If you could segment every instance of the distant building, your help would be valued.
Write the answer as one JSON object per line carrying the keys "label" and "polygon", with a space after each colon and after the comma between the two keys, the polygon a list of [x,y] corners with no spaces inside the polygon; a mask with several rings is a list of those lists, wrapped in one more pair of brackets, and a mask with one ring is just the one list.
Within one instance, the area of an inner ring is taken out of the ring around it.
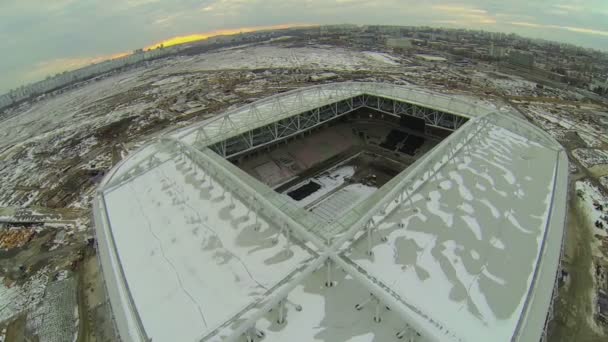
{"label": "distant building", "polygon": [[514,65],[523,67],[530,68],[534,67],[534,56],[530,53],[519,50],[512,50],[509,54],[509,63],[510,63]]}
{"label": "distant building", "polygon": [[507,56],[507,48],[500,46],[496,46],[492,43],[490,47],[489,54],[490,56],[494,58],[501,59]]}
{"label": "distant building", "polygon": [[453,54],[461,56],[466,56],[470,57],[472,52],[472,49],[465,47],[458,46],[452,48],[451,51]]}
{"label": "distant building", "polygon": [[160,57],[171,53],[174,49],[160,49],[144,51],[140,49],[135,51],[135,53],[122,57],[113,59],[90,65],[71,71],[67,71],[41,81],[26,85],[10,91],[6,94],[0,96],[0,109],[26,99],[33,96],[37,96],[60,88],[73,83],[123,67]]}
{"label": "distant building", "polygon": [[589,85],[589,89],[599,94],[607,94],[608,92],[608,80],[594,79]]}
{"label": "distant building", "polygon": [[9,106],[13,102],[9,95],[7,94],[3,94],[5,95],[0,95],[0,109]]}
{"label": "distant building", "polygon": [[412,47],[413,46],[412,41],[410,38],[389,38],[386,40],[386,44],[388,47],[400,49],[408,49]]}
{"label": "distant building", "polygon": [[399,26],[381,26],[378,28],[378,32],[384,34],[391,35],[396,36],[394,35],[399,35],[401,32],[401,27]]}
{"label": "distant building", "polygon": [[358,26],[351,24],[342,24],[340,25],[326,25],[322,26],[319,28],[321,36],[322,35],[338,34],[349,33],[358,28]]}

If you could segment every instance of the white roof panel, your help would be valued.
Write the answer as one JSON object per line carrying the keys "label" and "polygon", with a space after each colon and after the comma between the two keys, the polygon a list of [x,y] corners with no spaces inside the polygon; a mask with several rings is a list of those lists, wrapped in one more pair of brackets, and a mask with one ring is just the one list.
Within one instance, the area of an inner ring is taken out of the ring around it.
{"label": "white roof panel", "polygon": [[[347,255],[370,274],[391,288],[406,302],[424,312],[463,341],[496,340],[509,341],[516,328],[529,291],[546,229],[549,210],[551,205],[558,152],[491,124],[467,148],[461,149],[452,162],[447,164],[417,190],[415,194],[380,221],[374,234],[373,257],[367,256],[367,242],[364,235]],[[388,240],[382,243],[381,237]]]}
{"label": "white roof panel", "polygon": [[[113,309],[128,317],[157,342],[180,336],[180,340],[193,340],[222,330],[221,338],[240,337],[249,325],[265,318],[268,308],[288,296],[302,297],[300,282],[320,277],[308,275],[329,259],[345,270],[347,277],[388,305],[398,317],[424,334],[426,339],[470,341],[485,340],[538,340],[551,299],[563,234],[567,185],[567,157],[557,142],[541,130],[507,113],[493,113],[486,107],[411,87],[363,83],[343,83],[311,87],[281,94],[229,112],[149,144],[114,168],[102,182],[95,210],[107,214],[107,220],[95,219],[100,229],[102,265],[122,272],[114,272],[108,287],[129,296],[110,297]],[[373,194],[329,223],[298,207],[207,148],[192,148],[198,131],[220,140],[307,110],[361,94],[396,99],[472,118],[464,126]],[[288,244],[288,235],[305,241],[305,245]],[[295,326],[268,335],[280,339]],[[259,232],[252,228],[256,215],[262,226]],[[368,240],[365,228],[373,226],[372,239]],[[364,334],[360,340],[372,340],[375,334]],[[329,296],[319,303],[331,303]],[[368,255],[368,242],[374,255]],[[320,229],[330,233],[319,236]]]}
{"label": "white roof panel", "polygon": [[289,251],[284,250],[284,239],[272,222],[260,220],[260,232],[254,232],[252,216],[239,200],[223,193],[223,188],[217,182],[211,190],[208,183],[202,183],[204,172],[185,159],[174,157],[150,171],[104,194],[111,228],[129,289],[148,336],[155,341],[168,341],[178,336],[185,341],[194,341],[231,318],[251,303],[264,298],[267,291],[285,278],[311,255],[299,246],[292,246]]}

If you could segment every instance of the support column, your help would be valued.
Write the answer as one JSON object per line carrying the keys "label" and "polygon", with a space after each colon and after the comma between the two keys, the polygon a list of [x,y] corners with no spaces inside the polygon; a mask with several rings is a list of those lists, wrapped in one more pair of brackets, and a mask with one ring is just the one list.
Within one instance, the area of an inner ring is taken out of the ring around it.
{"label": "support column", "polygon": [[455,166],[453,167],[457,168],[457,165],[455,159],[455,155],[454,146],[450,143],[448,146],[448,152],[449,162],[450,162]]}
{"label": "support column", "polygon": [[464,147],[463,147],[465,154],[465,156],[469,156],[470,158],[471,153],[471,149],[470,144],[462,142],[464,143]]}
{"label": "support column", "polygon": [[289,228],[287,228],[286,231],[285,235],[286,237],[286,245],[285,249],[288,253],[289,252],[291,245],[291,232]]}
{"label": "support column", "polygon": [[407,195],[406,195],[409,201],[411,207],[415,210],[416,208],[414,206],[412,198],[412,190],[413,190],[411,185],[406,189],[408,190]]}
{"label": "support column", "polygon": [[410,327],[406,327],[406,328],[396,334],[396,337],[399,339],[405,339],[406,342],[413,342],[414,340],[414,335],[413,331]]}
{"label": "support column", "polygon": [[250,327],[245,334],[246,336],[246,341],[249,342],[253,342],[255,341],[255,337],[259,338],[263,338],[265,335],[266,334],[262,331],[257,329],[254,324],[254,326]]}
{"label": "support column", "polygon": [[[285,225],[281,225],[281,227],[277,233],[275,237],[273,242],[274,244],[278,244],[279,240],[280,240],[280,236],[284,234],[286,230],[290,230],[285,226],[288,224],[283,224]],[[272,218],[269,219],[272,221]]]}
{"label": "support column", "polygon": [[373,254],[372,249],[372,233],[373,223],[374,222],[370,221],[367,226],[367,234],[368,250],[367,254],[370,256],[374,255]]}
{"label": "support column", "polygon": [[433,173],[432,179],[430,179],[436,182],[439,181],[438,174],[439,176],[439,171],[441,168],[441,161],[439,162],[439,166],[437,170],[435,170],[435,166],[437,165],[437,162],[433,160],[432,163],[433,163],[431,169]]}
{"label": "support column", "polygon": [[285,300],[281,300],[278,304],[278,318],[277,323],[280,324],[284,324],[285,320]]}
{"label": "support column", "polygon": [[359,311],[361,310],[374,299],[374,296],[370,294],[370,297],[365,300],[364,301],[360,303],[355,305],[355,309]]}
{"label": "support column", "polygon": [[333,287],[333,283],[331,273],[332,262],[331,259],[328,258],[326,262],[327,271],[326,278],[325,286],[328,287]]}
{"label": "support column", "polygon": [[292,302],[286,297],[283,301],[286,306],[288,305],[292,306],[295,311],[299,312],[303,309],[301,305],[297,304],[296,304]]}
{"label": "support column", "polygon": [[381,318],[380,314],[381,306],[380,300],[377,298],[375,298],[375,314],[373,318],[374,320],[374,322],[379,323],[381,322]]}
{"label": "support column", "polygon": [[[253,201],[254,197],[252,196],[248,202],[246,204],[247,208],[247,212],[246,216],[248,217],[248,220],[251,213],[251,208],[253,205]],[[245,204],[245,201],[244,202]]]}
{"label": "support column", "polygon": [[255,209],[255,214],[254,212],[255,218],[254,227],[254,231],[258,231],[260,230],[259,215],[259,203],[258,204],[254,197],[254,203],[252,203]]}

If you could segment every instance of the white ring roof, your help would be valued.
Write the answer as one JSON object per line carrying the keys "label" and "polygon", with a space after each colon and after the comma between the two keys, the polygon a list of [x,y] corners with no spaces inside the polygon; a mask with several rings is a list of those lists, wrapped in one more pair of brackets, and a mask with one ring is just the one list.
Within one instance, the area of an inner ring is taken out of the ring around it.
{"label": "white ring roof", "polygon": [[[94,207],[100,258],[118,330],[124,340],[188,340],[237,338],[268,311],[328,260],[339,267],[393,311],[406,324],[415,328],[426,340],[471,341],[537,341],[542,334],[559,263],[565,215],[568,163],[566,154],[556,141],[534,126],[513,116],[446,96],[414,88],[381,84],[342,83],[310,87],[282,94],[231,111],[158,140],[128,157],[111,171],[100,185]],[[277,194],[205,147],[223,139],[309,109],[361,94],[373,95],[416,104],[471,118],[465,125],[343,217],[322,226],[306,211],[293,207],[285,195]],[[336,232],[334,239],[322,239],[314,230],[323,229]],[[374,255],[369,257],[366,227],[373,227],[371,246]],[[288,237],[295,237],[304,244],[289,244]],[[252,229],[257,212],[259,231]]]}

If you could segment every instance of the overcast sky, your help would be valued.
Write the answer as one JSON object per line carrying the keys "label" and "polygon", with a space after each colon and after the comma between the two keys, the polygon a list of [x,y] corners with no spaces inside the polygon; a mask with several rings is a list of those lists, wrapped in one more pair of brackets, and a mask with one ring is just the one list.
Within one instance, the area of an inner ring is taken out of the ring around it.
{"label": "overcast sky", "polygon": [[420,0],[103,0],[0,0],[0,41],[2,45],[0,60],[0,94],[20,85],[41,79],[48,75],[88,64],[115,54],[131,51],[176,36],[227,29],[288,24],[330,24],[334,23],[420,25],[470,28],[519,33],[526,36],[567,42],[608,51],[608,0],[462,0],[458,1]]}

